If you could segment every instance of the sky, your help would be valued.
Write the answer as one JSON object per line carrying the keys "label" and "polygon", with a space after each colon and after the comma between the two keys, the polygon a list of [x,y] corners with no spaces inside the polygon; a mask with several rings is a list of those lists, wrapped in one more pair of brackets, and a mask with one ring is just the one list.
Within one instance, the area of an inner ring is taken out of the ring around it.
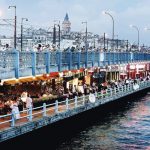
{"label": "sky", "polygon": [[[110,16],[102,14],[102,11],[107,11],[113,16],[115,25],[114,24],[115,30],[115,37],[121,39],[126,40],[128,39],[130,43],[137,43],[138,36],[137,35],[137,30],[128,26],[131,24],[137,26],[140,31],[140,45],[146,45],[150,46],[150,30],[146,31],[144,29],[145,27],[150,28],[150,0],[0,0],[0,19],[14,19],[14,8],[8,9],[8,6],[16,6],[17,20],[17,33],[21,32],[20,31],[20,26],[21,18],[28,18],[28,22],[24,22],[24,26],[28,27],[33,26],[37,28],[44,27],[48,28],[54,24],[54,20],[59,20],[61,24],[64,19],[66,13],[68,13],[71,24],[71,31],[80,31],[84,32],[85,28],[85,24],[82,24],[83,21],[87,21],[87,25],[88,31],[97,34],[102,35],[107,32],[108,37],[112,38],[112,21]],[[13,26],[2,26],[3,21],[0,20],[0,34],[6,33],[13,34]]]}

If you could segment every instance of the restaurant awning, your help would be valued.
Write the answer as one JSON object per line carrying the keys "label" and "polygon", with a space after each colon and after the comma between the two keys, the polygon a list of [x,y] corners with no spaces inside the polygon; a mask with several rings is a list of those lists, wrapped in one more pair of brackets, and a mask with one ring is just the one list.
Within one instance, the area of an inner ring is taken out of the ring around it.
{"label": "restaurant awning", "polygon": [[43,77],[43,75],[39,75],[35,76],[31,76],[21,77],[17,79],[17,78],[6,79],[2,80],[2,83],[5,84],[14,84],[28,82],[37,81],[41,80],[45,80]]}
{"label": "restaurant awning", "polygon": [[125,73],[120,73],[120,75],[124,76],[128,74]]}

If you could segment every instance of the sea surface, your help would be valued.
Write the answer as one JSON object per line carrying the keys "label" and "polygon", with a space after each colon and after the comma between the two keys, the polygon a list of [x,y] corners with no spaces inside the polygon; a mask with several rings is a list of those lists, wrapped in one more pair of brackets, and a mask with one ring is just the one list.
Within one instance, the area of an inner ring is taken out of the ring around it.
{"label": "sea surface", "polygon": [[58,144],[56,149],[59,150],[150,150],[150,93],[145,96],[140,98],[135,97],[137,96],[132,97],[130,101],[127,101],[124,105],[118,106],[120,108],[115,108],[102,115],[98,113],[99,117],[89,126],[84,128],[78,132],[74,133],[72,137],[69,138]]}

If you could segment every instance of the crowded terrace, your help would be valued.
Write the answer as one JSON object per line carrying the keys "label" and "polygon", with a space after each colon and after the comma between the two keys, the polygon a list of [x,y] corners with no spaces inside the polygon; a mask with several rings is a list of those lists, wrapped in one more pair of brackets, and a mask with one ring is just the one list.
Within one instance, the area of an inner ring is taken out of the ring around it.
{"label": "crowded terrace", "polygon": [[[30,77],[32,78],[26,78],[19,81],[20,80],[9,80],[4,82],[0,87],[0,115],[5,115],[3,114],[11,113],[11,109],[10,107],[13,102],[13,101],[17,100],[18,106],[20,111],[24,110],[23,106],[23,102],[21,98],[24,92],[28,93],[28,97],[29,96],[32,98],[33,102],[33,107],[39,106],[43,104],[44,102],[49,103],[53,103],[56,101],[54,100],[62,101],[66,99],[66,98],[71,99],[75,97],[76,96],[81,97],[79,96],[87,95],[91,93],[94,93],[104,91],[108,88],[120,87],[127,84],[134,83],[144,80],[149,80],[150,78],[149,73],[149,69],[147,66],[147,69],[139,70],[135,73],[130,70],[134,69],[123,71],[118,73],[118,71],[115,67],[115,71],[107,69],[93,68],[86,69],[82,68],[80,70],[76,70],[68,71],[68,70],[61,72],[54,72],[48,75],[49,74],[44,74],[36,78]],[[128,68],[130,66],[126,66],[127,69]],[[113,66],[112,69],[114,69]]]}

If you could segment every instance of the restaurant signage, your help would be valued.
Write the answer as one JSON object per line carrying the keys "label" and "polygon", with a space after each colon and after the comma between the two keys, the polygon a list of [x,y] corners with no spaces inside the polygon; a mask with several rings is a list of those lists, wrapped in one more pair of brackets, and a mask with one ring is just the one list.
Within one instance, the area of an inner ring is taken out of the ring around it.
{"label": "restaurant signage", "polygon": [[134,65],[130,65],[129,69],[135,69],[137,67]]}
{"label": "restaurant signage", "polygon": [[50,75],[50,77],[59,77],[59,72],[51,72]]}
{"label": "restaurant signage", "polygon": [[119,70],[119,66],[117,65],[111,65],[113,66],[108,66],[108,70],[111,71],[118,71]]}

